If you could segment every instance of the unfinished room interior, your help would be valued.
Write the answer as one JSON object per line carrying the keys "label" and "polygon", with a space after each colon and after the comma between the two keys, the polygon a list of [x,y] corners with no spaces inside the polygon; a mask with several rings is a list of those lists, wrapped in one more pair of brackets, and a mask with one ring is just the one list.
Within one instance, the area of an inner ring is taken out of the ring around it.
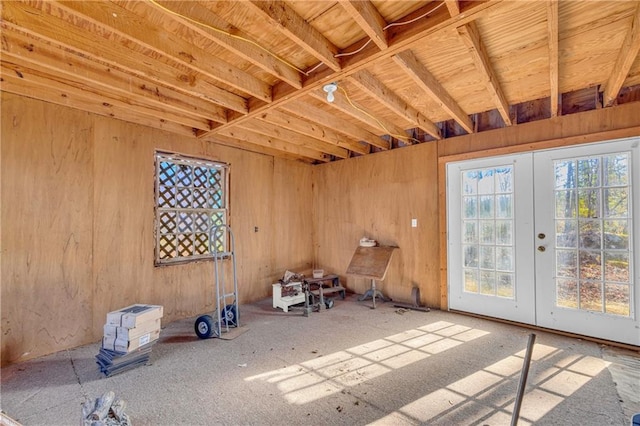
{"label": "unfinished room interior", "polygon": [[271,425],[506,425],[640,425],[640,1],[568,0],[227,0],[6,1],[1,1],[1,226],[1,425]]}

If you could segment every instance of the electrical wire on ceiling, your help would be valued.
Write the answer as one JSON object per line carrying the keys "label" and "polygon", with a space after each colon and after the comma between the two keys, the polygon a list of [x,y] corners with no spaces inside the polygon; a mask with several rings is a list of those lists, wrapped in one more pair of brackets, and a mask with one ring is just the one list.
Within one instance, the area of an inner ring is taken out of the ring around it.
{"label": "electrical wire on ceiling", "polygon": [[253,45],[264,51],[271,56],[289,67],[308,76],[309,73],[297,67],[291,63],[275,54],[254,41],[244,37],[236,35],[212,26],[176,12],[160,4],[155,0],[150,0],[148,1],[168,13],[213,31],[237,39],[244,41]]}
{"label": "electrical wire on ceiling", "polygon": [[[417,17],[407,21],[401,22],[396,22],[386,25],[383,29],[383,31],[391,27],[396,26],[400,26],[409,24],[428,16],[429,15],[434,12],[445,4],[444,1],[429,11]],[[358,53],[364,49],[373,40],[370,38],[364,45],[354,51],[342,53],[334,55],[334,57],[350,56]]]}
{"label": "electrical wire on ceiling", "polygon": [[359,111],[372,119],[377,122],[380,127],[390,136],[401,140],[405,140],[411,143],[421,143],[421,141],[412,137],[404,135],[399,135],[391,133],[381,121],[377,118],[365,110],[361,108],[352,102],[348,94],[345,89],[335,83],[330,83],[336,86],[345,96],[345,98],[350,105],[355,109]]}
{"label": "electrical wire on ceiling", "polygon": [[[254,41],[245,37],[239,36],[204,23],[172,10],[162,5],[155,0],[148,0],[149,2],[168,13],[213,31],[251,44],[262,50],[277,60],[291,68],[307,76],[308,76],[325,63],[321,62],[308,71],[303,70],[286,60],[273,53],[261,45]],[[407,21],[401,22],[397,22],[386,25],[383,29],[384,30],[394,26],[400,26],[412,23],[429,15],[434,12],[445,4],[443,0],[443,2],[429,11],[417,17]],[[335,54],[334,57],[350,56],[356,54],[364,49],[372,41],[371,37],[366,43],[355,51]]]}

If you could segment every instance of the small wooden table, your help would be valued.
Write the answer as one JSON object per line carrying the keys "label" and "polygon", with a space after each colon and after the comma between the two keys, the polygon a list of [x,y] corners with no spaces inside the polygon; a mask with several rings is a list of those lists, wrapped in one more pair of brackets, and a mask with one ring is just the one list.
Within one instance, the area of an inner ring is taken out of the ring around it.
{"label": "small wooden table", "polygon": [[[320,299],[319,304],[319,309],[322,310],[325,308],[325,301],[324,299],[327,294],[338,293],[343,300],[345,297],[345,288],[340,285],[339,276],[331,274],[332,275],[327,275],[320,278],[305,278],[305,280],[309,286],[309,292],[311,296],[319,296]],[[309,303],[315,304],[315,300]],[[325,287],[329,283],[331,284],[327,287]],[[312,286],[317,288],[312,288]]]}
{"label": "small wooden table", "polygon": [[397,247],[389,246],[367,247],[358,246],[347,269],[346,274],[371,279],[371,288],[364,293],[358,300],[362,301],[372,297],[374,310],[376,306],[376,296],[385,301],[391,300],[383,295],[381,291],[377,290],[375,280],[384,280],[389,267],[392,254]]}

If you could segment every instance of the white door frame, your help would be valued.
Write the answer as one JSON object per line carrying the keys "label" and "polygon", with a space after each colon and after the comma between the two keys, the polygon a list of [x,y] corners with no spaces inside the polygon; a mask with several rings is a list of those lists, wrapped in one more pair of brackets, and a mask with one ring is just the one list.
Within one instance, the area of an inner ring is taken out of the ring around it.
{"label": "white door frame", "polygon": [[[535,307],[533,251],[532,245],[525,239],[516,237],[520,235],[530,235],[533,231],[533,207],[532,168],[531,153],[512,155],[451,163],[447,164],[447,196],[448,238],[448,292],[449,308],[535,325]],[[513,189],[520,195],[514,196],[513,218],[520,218],[514,221],[513,237],[515,254],[514,258],[516,275],[514,297],[508,298],[470,293],[463,289],[463,282],[462,223],[462,174],[467,171],[501,166],[513,166]]]}
{"label": "white door frame", "polygon": [[[629,138],[495,157],[446,163],[447,264],[448,308],[579,334],[640,346],[640,137]],[[554,256],[555,247],[540,253],[536,248],[541,243],[537,237],[540,232],[555,236],[555,229],[538,216],[534,225],[534,207],[554,202],[552,196],[538,191],[534,195],[534,168],[538,174],[554,174],[538,166],[553,157],[583,156],[592,151],[596,153],[627,151],[631,152],[632,205],[633,223],[631,240],[633,267],[630,273],[632,283],[631,317],[626,317],[581,311],[576,320],[575,312],[556,307],[554,274],[556,262],[535,262],[539,258]],[[463,263],[462,252],[461,171],[512,163],[517,171],[515,185],[517,192],[515,210],[516,223],[516,270],[518,274],[516,296],[513,302],[464,292],[462,273]],[[531,277],[532,283],[527,283],[527,277]],[[531,301],[533,308],[526,304]],[[528,240],[523,245],[521,239]]]}

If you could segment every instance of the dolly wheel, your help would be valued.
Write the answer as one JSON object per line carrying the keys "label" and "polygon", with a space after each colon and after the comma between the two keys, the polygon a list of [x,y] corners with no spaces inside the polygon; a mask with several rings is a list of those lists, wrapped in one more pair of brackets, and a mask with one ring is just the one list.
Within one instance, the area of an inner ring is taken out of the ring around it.
{"label": "dolly wheel", "polygon": [[195,331],[197,336],[201,339],[205,339],[213,337],[216,333],[216,329],[215,324],[212,317],[208,315],[203,315],[198,317],[195,323]]}
{"label": "dolly wheel", "polygon": [[223,310],[222,323],[226,326],[233,327],[237,326],[237,318],[238,314],[237,309],[235,304],[230,304],[225,306]]}

